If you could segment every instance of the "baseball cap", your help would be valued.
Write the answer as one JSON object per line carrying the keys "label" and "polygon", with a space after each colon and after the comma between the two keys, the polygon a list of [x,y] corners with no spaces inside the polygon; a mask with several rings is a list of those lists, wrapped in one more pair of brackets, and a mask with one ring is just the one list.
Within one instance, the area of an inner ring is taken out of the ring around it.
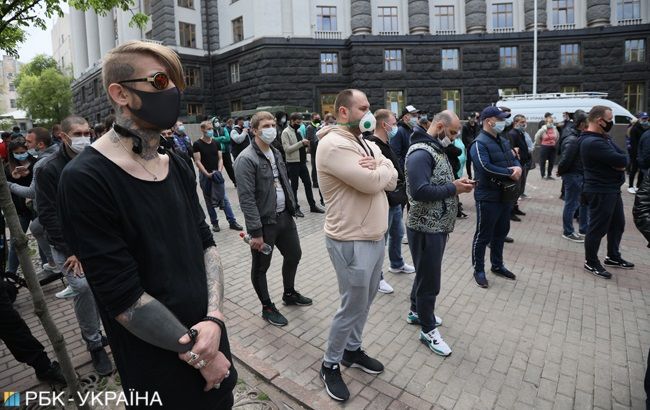
{"label": "baseball cap", "polygon": [[407,105],[403,110],[401,116],[402,117],[407,114],[419,113],[420,111],[413,106],[411,105]]}
{"label": "baseball cap", "polygon": [[488,106],[481,112],[480,119],[482,121],[487,118],[496,117],[500,119],[503,119],[508,118],[512,115],[510,113],[502,111],[501,109],[495,106]]}
{"label": "baseball cap", "polygon": [[639,112],[637,116],[639,118],[649,118],[649,116],[647,112]]}

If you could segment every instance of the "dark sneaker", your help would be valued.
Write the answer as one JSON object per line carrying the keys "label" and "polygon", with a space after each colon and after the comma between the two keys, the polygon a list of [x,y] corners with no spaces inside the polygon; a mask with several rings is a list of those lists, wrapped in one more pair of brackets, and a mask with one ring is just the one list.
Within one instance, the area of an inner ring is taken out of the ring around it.
{"label": "dark sneaker", "polygon": [[482,272],[474,272],[474,277],[476,282],[479,287],[484,288],[488,288],[488,281],[486,278],[485,272],[481,271]]}
{"label": "dark sneaker", "polygon": [[42,373],[36,372],[37,379],[43,382],[53,384],[57,384],[65,386],[67,383],[63,375],[59,363],[56,361],[52,361],[49,367],[46,371]]}
{"label": "dark sneaker", "polygon": [[296,209],[295,212],[295,216],[298,217],[304,217],[304,215],[300,209]]}
{"label": "dark sneaker", "polygon": [[218,222],[212,225],[212,230],[215,232],[220,232],[221,230],[219,226]]}
{"label": "dark sneaker", "polygon": [[510,237],[508,237],[506,236],[504,240],[505,243],[513,243],[514,241],[514,239]]}
{"label": "dark sneaker", "polygon": [[467,219],[468,217],[469,216],[462,211],[459,211],[457,214],[457,218],[460,219]]}
{"label": "dark sneaker", "polygon": [[506,278],[511,280],[515,280],[516,279],[516,275],[503,266],[502,267],[496,268],[492,267],[491,270],[494,274],[505,277]]}
{"label": "dark sneaker", "polygon": [[98,374],[101,376],[106,376],[110,375],[113,371],[113,366],[109,357],[103,347],[98,349],[90,351],[93,366]]}
{"label": "dark sneaker", "polygon": [[568,235],[564,234],[561,236],[565,239],[575,242],[579,243],[583,243],[584,242],[584,238],[574,233],[572,233]]}
{"label": "dark sneaker", "polygon": [[591,273],[595,275],[606,279],[610,279],[612,275],[602,266],[600,264],[596,265],[590,265],[587,263],[584,264],[584,269]]}
{"label": "dark sneaker", "polygon": [[546,179],[549,180],[555,180],[555,178],[551,176],[547,176]]}
{"label": "dark sneaker", "polygon": [[347,367],[355,367],[359,368],[363,371],[370,374],[378,374],[384,372],[384,367],[382,363],[375,359],[370,357],[360,348],[355,351],[344,350],[343,357],[341,363],[342,364]]}
{"label": "dark sneaker", "polygon": [[271,324],[277,326],[286,326],[288,323],[287,319],[276,309],[274,304],[263,307],[262,317]]}
{"label": "dark sneaker", "polygon": [[312,305],[312,299],[305,297],[295,290],[292,294],[288,295],[284,294],[282,298],[284,303],[287,305],[291,305],[306,306]]}
{"label": "dark sneaker", "polygon": [[515,215],[524,216],[526,215],[526,213],[522,211],[517,207],[515,207],[513,211],[513,212]]}
{"label": "dark sneaker", "polygon": [[231,230],[242,231],[243,229],[243,227],[235,221],[230,223],[229,222],[229,227]]}
{"label": "dark sneaker", "polygon": [[515,214],[511,214],[510,219],[511,221],[520,222],[521,222],[521,218],[520,218],[516,215]]}
{"label": "dark sneaker", "polygon": [[342,378],[339,364],[334,364],[331,369],[322,364],[320,372],[320,376],[324,383],[328,395],[335,400],[340,401],[347,401],[350,395],[348,388]]}
{"label": "dark sneaker", "polygon": [[619,258],[612,258],[606,257],[604,261],[604,265],[607,266],[625,269],[632,269],[636,266],[632,263],[624,260],[625,259]]}
{"label": "dark sneaker", "polygon": [[324,214],[325,212],[325,210],[319,206],[317,205],[313,205],[315,206],[310,207],[310,212],[313,213],[317,213]]}

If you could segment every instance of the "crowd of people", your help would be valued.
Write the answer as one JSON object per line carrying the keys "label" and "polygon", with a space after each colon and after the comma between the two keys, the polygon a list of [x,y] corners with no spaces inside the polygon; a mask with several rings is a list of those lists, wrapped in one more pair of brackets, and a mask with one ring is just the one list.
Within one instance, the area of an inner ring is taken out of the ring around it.
{"label": "crowd of people", "polygon": [[[534,168],[533,153],[538,149],[541,178],[552,181],[555,160],[564,198],[562,237],[585,245],[585,270],[603,278],[612,278],[606,268],[634,268],[634,264],[623,259],[619,248],[625,222],[620,188],[629,169],[631,192],[637,193],[635,212],[641,230],[647,235],[649,178],[643,178],[650,166],[650,129],[645,112],[630,129],[629,155],[611,140],[612,110],[603,106],[568,114],[559,125],[549,113],[532,139],[526,117],[492,105],[469,115],[465,124],[450,110],[429,115],[408,104],[398,116],[385,108],[374,111],[362,90],[347,89],[337,95],[333,113],[309,114],[259,111],[250,118],[213,119],[200,123],[200,134],[192,137],[178,117],[184,75],[178,56],[166,46],[132,40],[110,51],[103,61],[103,83],[115,115],[93,129],[83,117],[72,115],[51,130],[31,128],[24,137],[17,132],[4,134],[0,152],[7,161],[6,174],[22,228],[35,234],[44,272],[63,273],[69,286],[56,297],[72,298],[78,323],[98,374],[107,375],[114,367],[104,348],[109,342],[124,389],[158,393],[169,408],[230,408],[236,379],[223,312],[224,274],[213,234],[221,230],[217,210],[223,210],[230,230],[243,231],[226,193],[224,173],[234,183],[250,247],[252,290],[258,295],[262,318],[277,327],[289,324],[268,293],[267,274],[276,247],[282,256],[283,304],[308,307],[314,302],[294,288],[302,254],[300,237],[294,217],[306,217],[299,205],[300,181],[311,214],[324,214],[325,243],[338,283],[341,303],[333,318],[320,372],[328,396],[343,402],[351,397],[339,366],[354,367],[372,375],[383,372],[384,364],[364,352],[362,335],[375,294],[394,292],[382,269],[387,246],[390,272],[414,276],[405,321],[420,328],[417,339],[437,355],[447,357],[453,352],[440,333],[442,318],[435,314],[446,244],[457,220],[470,218],[461,205],[461,195],[474,192],[476,227],[471,246],[472,275],[478,287],[489,288],[485,262],[486,247],[490,248],[490,270],[498,279],[517,280],[502,257],[512,221],[520,222],[528,172]],[[33,366],[39,379],[64,384],[58,363],[51,362],[13,306],[9,282],[3,281],[0,292],[2,338],[17,360]],[[19,261],[10,249],[7,271],[16,276]],[[607,234],[607,256],[602,264],[597,256],[601,240]],[[211,229],[196,193],[197,180],[202,191]],[[408,264],[402,244],[407,242],[413,265]],[[174,243],[175,252],[166,252],[160,245]],[[108,338],[102,335],[100,318]]]}

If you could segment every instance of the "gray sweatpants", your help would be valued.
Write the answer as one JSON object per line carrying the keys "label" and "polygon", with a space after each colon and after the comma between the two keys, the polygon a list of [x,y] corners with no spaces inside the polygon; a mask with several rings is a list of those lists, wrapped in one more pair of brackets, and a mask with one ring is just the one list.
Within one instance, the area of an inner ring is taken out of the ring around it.
{"label": "gray sweatpants", "polygon": [[337,241],[326,237],[326,246],[337,275],[341,304],[333,319],[328,342],[328,347],[324,356],[324,361],[331,364],[340,363],[345,349],[353,351],[361,347],[363,331],[370,308],[378,289],[385,251],[385,240],[373,241]]}

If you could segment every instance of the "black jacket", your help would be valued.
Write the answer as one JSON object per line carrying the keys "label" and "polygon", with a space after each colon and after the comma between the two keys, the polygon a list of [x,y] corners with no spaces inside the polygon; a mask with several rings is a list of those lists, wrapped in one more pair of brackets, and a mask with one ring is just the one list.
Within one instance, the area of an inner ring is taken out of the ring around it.
{"label": "black jacket", "polygon": [[398,129],[397,134],[389,141],[390,145],[393,151],[398,158],[401,167],[404,168],[405,158],[411,143],[411,135],[414,131],[410,125],[401,120],[397,122]]}
{"label": "black jacket", "polygon": [[558,169],[557,171],[559,175],[576,174],[582,175],[584,170],[583,169],[582,161],[580,156],[579,135],[580,131],[573,127],[570,130],[568,135],[565,135],[561,141],[560,149],[561,155],[558,164]]}
{"label": "black jacket", "polygon": [[453,144],[453,143],[443,148],[443,149],[448,159],[453,171],[455,177],[459,173],[460,169],[460,162],[459,158],[462,154],[462,150]]}
{"label": "black jacket", "polygon": [[[642,169],[646,169],[650,168],[650,129],[644,132],[641,136],[637,148],[637,158],[634,160],[637,160],[640,168]],[[630,155],[633,155],[633,153],[630,149]]]}
{"label": "black jacket", "polygon": [[60,178],[64,168],[72,159],[66,150],[66,144],[61,144],[58,151],[46,159],[46,163],[41,166],[40,171],[36,176],[36,194],[38,202],[38,206],[39,220],[45,230],[48,241],[55,249],[65,255],[67,259],[72,253],[63,236],[61,224],[57,212],[57,194]]}
{"label": "black jacket", "polygon": [[632,212],[635,225],[644,236],[648,242],[648,247],[650,247],[650,178],[646,177],[643,181],[641,186],[636,194]]}
{"label": "black jacket", "polygon": [[478,123],[477,123],[472,127],[469,122],[463,125],[462,130],[462,140],[467,150],[471,144],[479,133],[480,133],[481,129]]}
{"label": "black jacket", "polygon": [[628,164],[628,157],[627,153],[617,146],[609,136],[587,131],[583,131],[579,137],[580,155],[584,169],[584,186],[583,191],[590,193],[616,193],[620,192],[620,187],[625,181],[625,171],[620,169],[625,168]]}
{"label": "black jacket", "polygon": [[[385,143],[380,139],[374,135],[370,135],[368,136],[364,136],[364,138],[375,143],[379,147],[381,151],[383,156],[390,160],[393,164],[398,173],[398,178],[396,190],[401,189],[405,189],[405,180],[404,169],[401,164],[399,159],[389,144]],[[387,191],[387,197],[389,201],[389,206],[398,205],[393,203],[392,202],[391,197]],[[405,201],[400,205],[405,205],[406,203]]]}
{"label": "black jacket", "polygon": [[528,150],[528,146],[526,142],[525,136],[523,132],[513,127],[507,134],[507,140],[509,141],[512,148],[518,148],[519,154],[519,160],[522,166],[526,166],[529,165],[532,159],[530,154]]}

